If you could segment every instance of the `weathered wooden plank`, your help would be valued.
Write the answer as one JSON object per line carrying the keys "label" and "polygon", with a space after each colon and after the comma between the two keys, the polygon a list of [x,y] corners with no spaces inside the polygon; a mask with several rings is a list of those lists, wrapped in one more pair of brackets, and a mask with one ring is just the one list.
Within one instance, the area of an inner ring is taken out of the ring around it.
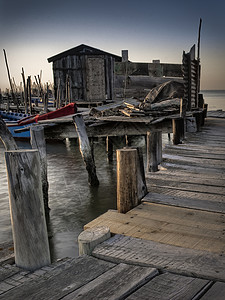
{"label": "weathered wooden plank", "polygon": [[156,193],[152,193],[150,192],[141,200],[144,202],[149,202],[169,205],[182,207],[186,208],[190,208],[208,211],[214,212],[223,213],[225,212],[225,203],[215,201],[205,200],[201,200],[194,198],[189,198],[173,196]]}
{"label": "weathered wooden plank", "polygon": [[225,187],[217,186],[213,186],[205,184],[199,185],[201,184],[196,184],[193,182],[187,182],[189,183],[183,182],[174,182],[173,180],[155,179],[152,178],[148,183],[149,190],[151,190],[151,187],[158,186],[160,186],[160,188],[169,188],[181,190],[186,191],[198,192],[208,194],[214,194],[223,195],[224,197],[224,202],[225,200]]}
{"label": "weathered wooden plank", "polygon": [[125,237],[121,235],[115,235],[115,236],[96,247],[92,254],[96,257],[109,261],[118,263],[120,262],[142,266],[148,266],[157,268],[161,270],[162,269],[184,275],[200,277],[204,279],[225,281],[225,255],[212,254],[208,252],[178,247],[131,237]]}
{"label": "weathered wooden plank", "polygon": [[87,299],[105,299],[109,300],[116,299],[122,299],[130,294],[135,290],[147,282],[153,277],[155,277],[158,273],[157,269],[142,267],[134,266],[123,264],[119,264],[119,265],[111,269],[89,283],[75,291],[63,298],[63,299],[68,300],[72,300],[77,298],[86,300]]}
{"label": "weathered wooden plank", "polygon": [[114,264],[107,262],[88,256],[80,256],[72,261],[70,264],[62,265],[62,268],[58,268],[52,271],[47,280],[44,276],[37,278],[33,281],[26,282],[22,285],[7,292],[1,295],[0,294],[0,299],[8,299],[23,300],[27,299],[40,300],[50,299],[55,300],[60,299],[64,296],[70,293],[91,281],[115,266]]}
{"label": "weathered wooden plank", "polygon": [[188,300],[193,298],[196,294],[201,295],[201,291],[204,292],[204,287],[208,286],[210,282],[206,280],[190,277],[183,276],[169,273],[165,273],[154,278],[127,298],[125,299],[134,300],[139,299],[143,300],[147,300],[149,299],[153,300],[166,299],[179,299]]}
{"label": "weathered wooden plank", "polygon": [[[144,239],[182,247],[202,250],[220,253],[225,250],[224,225],[224,214],[213,213],[205,211],[185,209],[185,208],[154,204],[143,203],[143,204],[123,215],[112,211],[108,211],[97,219],[102,222],[97,225],[107,225],[110,229],[111,233],[116,234],[116,233],[134,237],[139,237]],[[86,228],[96,226],[95,220],[84,227]]]}
{"label": "weathered wooden plank", "polygon": [[220,282],[216,282],[209,290],[201,299],[204,300],[224,300],[225,294],[225,283]]}
{"label": "weathered wooden plank", "polygon": [[0,265],[8,263],[14,263],[14,248],[13,241],[8,241],[10,242],[5,242],[0,244]]}
{"label": "weathered wooden plank", "polygon": [[220,169],[225,169],[225,161],[221,160],[211,159],[198,158],[190,157],[191,158],[178,155],[175,155],[163,154],[163,161],[174,161],[180,163],[187,163],[190,165],[205,165],[208,167],[212,167]]}

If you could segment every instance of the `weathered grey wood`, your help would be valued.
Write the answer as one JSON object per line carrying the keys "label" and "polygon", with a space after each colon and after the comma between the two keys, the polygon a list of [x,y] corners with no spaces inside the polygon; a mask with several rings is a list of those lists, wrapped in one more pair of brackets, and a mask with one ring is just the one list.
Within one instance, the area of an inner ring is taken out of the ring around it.
{"label": "weathered grey wood", "polygon": [[8,179],[10,202],[10,206],[15,255],[15,261],[17,266],[30,270],[34,270],[50,263],[50,256],[47,231],[44,213],[44,207],[42,191],[40,168],[40,158],[37,150],[16,150],[5,152],[6,163]]}
{"label": "weathered grey wood", "polygon": [[88,181],[91,186],[97,186],[99,185],[99,181],[97,177],[95,164],[94,162],[93,153],[92,153],[87,134],[84,121],[82,115],[76,114],[73,118],[74,123],[75,125],[79,140],[80,151],[86,166],[86,168],[88,172]]}
{"label": "weathered grey wood", "polygon": [[42,184],[43,198],[45,210],[46,215],[49,211],[48,200],[48,189],[49,187],[47,175],[47,158],[46,147],[46,143],[44,135],[44,127],[42,126],[31,126],[30,129],[30,133],[31,137],[30,141],[32,148],[32,149],[36,149],[38,150],[40,155],[41,171],[41,180]]}
{"label": "weathered grey wood", "polygon": [[8,129],[4,121],[0,115],[0,139],[4,145],[6,150],[16,150],[17,148],[16,142],[15,141],[11,133]]}
{"label": "weathered grey wood", "polygon": [[145,176],[144,163],[143,159],[143,155],[142,151],[140,147],[135,148],[137,149],[137,190],[138,200],[140,201],[147,193],[147,188]]}
{"label": "weathered grey wood", "polygon": [[18,287],[9,291],[1,296],[0,294],[0,299],[28,300],[32,299],[33,300],[50,300],[50,299],[54,300],[61,299],[68,294],[88,283],[115,266],[115,264],[96,259],[90,256],[80,256],[72,261],[68,264],[62,266],[62,268],[57,268],[51,272],[47,278],[43,277],[39,278],[35,278],[35,281],[29,281]]}
{"label": "weathered grey wood", "polygon": [[196,120],[194,117],[186,117],[186,131],[188,132],[192,132],[192,133],[197,131]]}
{"label": "weathered grey wood", "polygon": [[209,280],[219,280],[225,282],[225,258],[223,254],[221,255],[204,251],[178,247],[151,241],[120,235],[115,235],[115,236],[99,245],[93,250],[92,255],[99,258],[116,263],[120,263],[120,262],[142,266],[148,266],[157,268],[161,270],[162,269],[184,275],[200,277]]}
{"label": "weathered grey wood", "polygon": [[135,290],[147,282],[152,278],[158,274],[157,269],[134,266],[123,264],[119,264],[119,265],[111,269],[94,280],[82,287],[68,295],[63,299],[67,300],[71,300],[79,298],[84,300],[91,299],[108,299],[106,300],[123,299],[129,295]]}
{"label": "weathered grey wood", "polygon": [[140,299],[143,300],[147,300],[152,299],[150,300],[169,299],[179,299],[188,300],[192,299],[197,293],[200,297],[202,289],[204,292],[204,287],[209,285],[209,281],[201,279],[190,277],[183,276],[169,273],[165,273],[158,276],[154,278],[127,298],[125,299],[134,300]]}
{"label": "weathered grey wood", "polygon": [[124,149],[117,150],[117,208],[120,213],[125,213],[131,209],[139,204],[139,201],[137,191],[137,187],[138,183],[137,178],[137,160],[138,158],[137,149],[124,148]]}
{"label": "weathered grey wood", "polygon": [[158,133],[155,131],[149,131],[151,132],[147,132],[147,171],[150,172],[154,172],[158,171],[158,147],[157,143]]}
{"label": "weathered grey wood", "polygon": [[202,111],[198,111],[200,112],[194,112],[193,114],[193,118],[194,116],[196,120],[197,132],[200,131],[202,123],[202,117],[203,119]]}
{"label": "weathered grey wood", "polygon": [[202,300],[224,300],[225,294],[225,283],[220,282],[216,282],[206,293],[201,299]]}
{"label": "weathered grey wood", "polygon": [[105,226],[96,226],[96,227],[88,229],[80,233],[80,234],[78,237],[79,251],[79,255],[88,254],[86,255],[91,255],[91,253],[95,246],[104,241],[110,238],[111,234],[110,233],[109,227]]}
{"label": "weathered grey wood", "polygon": [[191,198],[178,196],[174,196],[151,192],[150,192],[141,200],[144,202],[158,203],[168,205],[190,208],[208,211],[214,212],[223,213],[225,212],[225,203],[217,201],[203,200],[201,200],[197,198]]}

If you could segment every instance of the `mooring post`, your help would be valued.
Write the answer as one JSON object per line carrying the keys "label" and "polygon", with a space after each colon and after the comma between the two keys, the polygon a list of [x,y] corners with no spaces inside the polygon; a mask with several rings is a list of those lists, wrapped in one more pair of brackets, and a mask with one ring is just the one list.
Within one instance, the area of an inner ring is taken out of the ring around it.
{"label": "mooring post", "polygon": [[183,118],[174,118],[173,120],[172,118],[172,122],[173,138],[173,144],[176,145],[182,143],[181,140],[184,135],[184,125]]}
{"label": "mooring post", "polygon": [[88,181],[91,186],[97,186],[99,185],[99,181],[97,177],[95,164],[94,159],[89,141],[86,130],[86,128],[82,115],[78,114],[76,114],[73,118],[73,119],[78,136],[79,141],[80,151],[86,166],[86,168],[88,172]]}
{"label": "mooring post", "polygon": [[38,150],[40,154],[41,170],[41,179],[42,185],[43,197],[45,212],[47,214],[49,213],[48,198],[48,191],[49,187],[47,175],[47,158],[46,147],[46,143],[44,135],[44,127],[42,126],[31,126],[30,131],[31,138],[30,142],[32,147],[32,149],[36,149]]}
{"label": "mooring post", "polygon": [[106,138],[106,149],[109,163],[110,162],[114,161],[113,160],[113,146],[112,137],[108,136]]}
{"label": "mooring post", "polygon": [[45,218],[41,179],[40,158],[38,150],[15,150],[5,152],[5,156],[8,179],[10,204],[13,238],[14,242],[15,262],[17,266],[29,270],[34,270],[46,265],[51,264],[47,230]]}
{"label": "mooring post", "polygon": [[147,171],[150,172],[154,172],[158,171],[158,135],[157,131],[149,131],[151,132],[147,132]]}

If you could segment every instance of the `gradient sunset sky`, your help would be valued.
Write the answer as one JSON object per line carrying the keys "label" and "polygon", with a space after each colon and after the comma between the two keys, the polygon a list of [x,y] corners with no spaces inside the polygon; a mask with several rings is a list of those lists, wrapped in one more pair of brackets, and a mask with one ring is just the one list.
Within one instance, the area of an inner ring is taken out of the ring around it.
{"label": "gradient sunset sky", "polygon": [[43,77],[43,82],[52,81],[52,64],[47,63],[47,58],[83,43],[117,55],[121,55],[121,50],[126,48],[129,52],[129,59],[134,62],[152,62],[153,58],[165,63],[181,63],[183,50],[187,53],[192,45],[197,43],[199,21],[202,17],[201,46],[200,56],[202,68],[201,89],[225,89],[225,2],[221,0],[208,1],[208,0],[182,1],[174,0],[166,1],[134,0],[126,1],[88,0],[84,1],[70,0],[59,1],[55,0],[38,1],[24,0],[17,1],[7,0],[0,0],[0,44],[1,48],[0,63],[0,88],[4,89],[9,87],[3,52],[6,49],[11,75],[18,85],[22,80],[21,71],[23,66],[26,76],[31,75],[34,82],[34,75],[38,75],[42,69]]}

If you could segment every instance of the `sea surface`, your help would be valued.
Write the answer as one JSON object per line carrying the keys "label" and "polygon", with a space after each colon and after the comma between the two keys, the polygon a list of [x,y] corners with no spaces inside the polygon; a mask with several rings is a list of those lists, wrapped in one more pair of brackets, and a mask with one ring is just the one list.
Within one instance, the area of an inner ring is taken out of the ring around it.
{"label": "sea surface", "polygon": [[208,105],[208,110],[216,110],[221,109],[225,111],[225,90],[202,90],[201,92],[203,95],[204,100]]}
{"label": "sea surface", "polygon": [[[50,213],[49,230],[51,253],[53,260],[68,256],[76,257],[78,254],[78,248],[77,239],[85,224],[94,219],[109,209],[116,209],[116,155],[114,152],[114,160],[110,163],[107,158],[105,139],[99,139],[94,141],[94,151],[97,174],[100,183],[99,187],[92,188],[88,184],[88,178],[86,169],[79,151],[79,145],[75,139],[67,139],[63,141],[51,142],[47,142],[48,182],[49,180],[49,205],[51,209]],[[12,240],[11,224],[9,207],[8,186],[4,157],[4,148],[0,141],[0,243]],[[202,91],[205,101],[209,106],[209,110],[225,109],[225,91]],[[131,140],[132,146],[137,146],[141,147],[144,154],[144,162],[146,162],[146,149],[145,140],[142,136]],[[115,141],[117,150],[125,146],[125,140],[118,139]],[[20,148],[31,148],[28,142],[16,142]],[[163,137],[163,145],[170,142],[166,133]]]}

